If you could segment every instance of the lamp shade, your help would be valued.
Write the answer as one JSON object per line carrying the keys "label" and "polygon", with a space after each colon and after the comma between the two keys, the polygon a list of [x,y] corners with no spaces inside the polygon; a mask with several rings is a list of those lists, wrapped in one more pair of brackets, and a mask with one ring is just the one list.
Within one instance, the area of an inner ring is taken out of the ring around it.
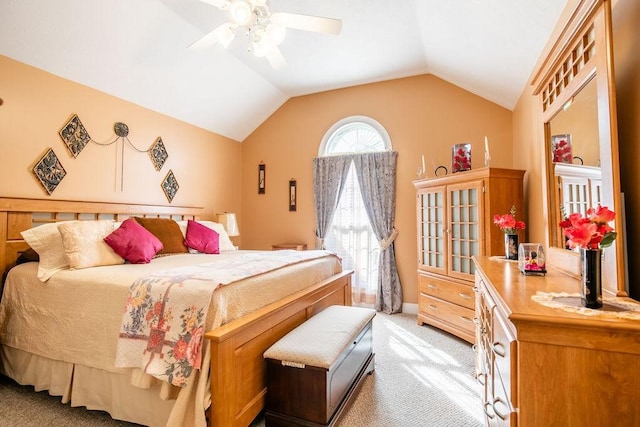
{"label": "lamp shade", "polygon": [[229,236],[239,236],[239,231],[237,221],[235,213],[226,213],[218,214],[215,221],[223,225],[224,228]]}

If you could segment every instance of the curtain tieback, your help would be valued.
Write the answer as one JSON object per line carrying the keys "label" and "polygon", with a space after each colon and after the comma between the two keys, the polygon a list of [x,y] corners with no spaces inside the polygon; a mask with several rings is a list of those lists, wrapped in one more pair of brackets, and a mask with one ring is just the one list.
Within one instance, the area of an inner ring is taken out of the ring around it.
{"label": "curtain tieback", "polygon": [[386,250],[394,241],[398,234],[398,230],[394,227],[392,230],[391,234],[386,238],[380,241],[379,242],[379,243],[381,250]]}
{"label": "curtain tieback", "polygon": [[326,249],[325,246],[325,239],[323,238],[321,238],[316,235],[315,240],[315,248],[318,249]]}

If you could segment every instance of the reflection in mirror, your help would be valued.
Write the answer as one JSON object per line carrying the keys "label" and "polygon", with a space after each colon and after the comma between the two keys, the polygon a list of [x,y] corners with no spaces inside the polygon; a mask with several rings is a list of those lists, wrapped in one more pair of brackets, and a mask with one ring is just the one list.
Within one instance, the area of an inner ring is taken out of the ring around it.
{"label": "reflection in mirror", "polygon": [[[588,208],[595,207],[602,203],[601,193],[602,181],[600,166],[600,149],[598,131],[598,114],[596,78],[592,78],[577,94],[571,97],[549,123],[551,161],[553,162],[554,182],[558,191],[556,200],[557,204],[554,209],[558,218],[562,218],[574,213],[586,214]],[[556,230],[558,246],[562,248],[564,240],[561,228],[557,226]]]}
{"label": "reflection in mirror", "polygon": [[593,77],[581,90],[566,103],[556,116],[549,122],[552,144],[557,141],[556,147],[552,147],[552,162],[563,162],[598,167],[600,166],[600,149],[599,142],[597,93],[596,81]]}
{"label": "reflection in mirror", "polygon": [[[533,80],[534,95],[540,95],[542,124],[544,124],[544,143],[548,243],[549,247],[547,265],[561,270],[575,277],[580,277],[581,263],[578,254],[564,249],[564,236],[558,224],[561,219],[561,205],[566,212],[581,212],[593,204],[600,203],[617,213],[612,227],[620,233],[613,245],[604,250],[603,263],[603,291],[618,296],[628,296],[625,280],[623,208],[620,184],[620,173],[618,155],[617,125],[611,30],[611,2],[599,0],[578,0],[573,12],[538,69]],[[570,155],[565,153],[554,160],[552,145],[554,138],[558,143],[571,141]]]}

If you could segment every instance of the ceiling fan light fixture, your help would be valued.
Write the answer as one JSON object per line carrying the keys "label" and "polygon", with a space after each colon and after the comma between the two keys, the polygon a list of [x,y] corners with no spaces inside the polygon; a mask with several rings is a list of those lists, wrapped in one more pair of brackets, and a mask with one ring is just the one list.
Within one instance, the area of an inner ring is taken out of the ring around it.
{"label": "ceiling fan light fixture", "polygon": [[231,17],[234,23],[240,26],[244,26],[249,24],[252,18],[254,6],[246,0],[234,0],[231,4],[229,9]]}

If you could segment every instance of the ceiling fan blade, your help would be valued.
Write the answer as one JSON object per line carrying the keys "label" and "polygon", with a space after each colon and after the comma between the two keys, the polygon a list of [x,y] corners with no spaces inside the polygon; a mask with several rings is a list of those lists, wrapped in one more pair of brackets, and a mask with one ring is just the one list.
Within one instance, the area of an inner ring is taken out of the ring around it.
{"label": "ceiling fan blade", "polygon": [[282,68],[286,66],[286,61],[280,50],[277,46],[272,46],[266,53],[266,57],[273,69],[277,70]]}
{"label": "ceiling fan blade", "polygon": [[224,23],[200,39],[188,46],[189,49],[196,50],[202,49],[213,46],[218,42],[226,48],[234,38],[235,34],[233,33],[231,24],[227,23]]}
{"label": "ceiling fan blade", "polygon": [[280,13],[272,13],[271,17],[271,21],[276,24],[289,28],[295,29],[336,35],[340,33],[342,25],[342,21],[338,19],[306,15],[282,12]]}
{"label": "ceiling fan blade", "polygon": [[221,9],[227,9],[229,6],[229,0],[199,0],[204,3],[212,5]]}
{"label": "ceiling fan blade", "polygon": [[203,37],[188,46],[188,49],[195,50],[205,49],[206,48],[214,45],[219,42],[218,36],[215,30],[213,30]]}

